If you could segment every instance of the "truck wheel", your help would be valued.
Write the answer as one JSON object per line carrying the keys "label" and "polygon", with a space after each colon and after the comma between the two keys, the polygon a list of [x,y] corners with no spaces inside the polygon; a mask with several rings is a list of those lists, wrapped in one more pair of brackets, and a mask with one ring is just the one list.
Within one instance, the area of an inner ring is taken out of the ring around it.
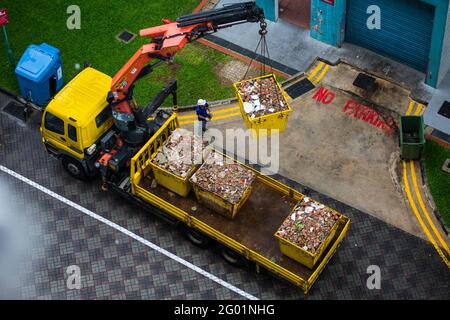
{"label": "truck wheel", "polygon": [[228,263],[234,267],[243,268],[247,266],[247,262],[245,258],[236,252],[230,249],[226,248],[222,248],[221,253],[222,258]]}
{"label": "truck wheel", "polygon": [[187,227],[186,227],[184,231],[185,234],[189,241],[195,245],[196,246],[201,248],[205,248],[209,245],[210,239],[201,233],[191,228]]}
{"label": "truck wheel", "polygon": [[85,180],[87,179],[87,175],[84,169],[81,164],[77,161],[73,159],[68,157],[64,157],[62,160],[63,166],[66,171],[72,176],[77,179],[81,180]]}

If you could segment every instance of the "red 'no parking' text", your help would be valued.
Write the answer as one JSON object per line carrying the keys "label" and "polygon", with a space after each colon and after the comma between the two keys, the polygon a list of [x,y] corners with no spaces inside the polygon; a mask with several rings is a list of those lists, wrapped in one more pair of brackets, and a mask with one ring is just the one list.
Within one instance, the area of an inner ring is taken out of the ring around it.
{"label": "red 'no parking' text", "polygon": [[[393,134],[393,129],[388,125],[384,121],[379,113],[371,108],[362,104],[358,103],[351,99],[350,98],[341,111],[350,117],[361,120],[385,131],[389,134]],[[314,94],[313,99],[325,105],[330,105],[334,100],[337,95],[333,92],[323,87],[322,87]]]}

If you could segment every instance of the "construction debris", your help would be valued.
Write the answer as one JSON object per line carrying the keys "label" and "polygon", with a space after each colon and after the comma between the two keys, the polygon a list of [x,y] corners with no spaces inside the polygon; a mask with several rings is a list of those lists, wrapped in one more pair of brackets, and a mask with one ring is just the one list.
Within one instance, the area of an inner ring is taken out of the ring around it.
{"label": "construction debris", "polygon": [[322,244],[329,236],[334,226],[338,223],[339,217],[338,213],[307,197],[305,197],[296,207],[288,218],[284,221],[277,234],[291,243],[296,245],[306,251],[315,254]]}
{"label": "construction debris", "polygon": [[191,178],[191,182],[195,184],[204,190],[212,193],[232,204],[238,203],[252,184],[256,177],[255,173],[244,166],[216,152],[211,152],[203,164]]}
{"label": "construction debris", "polygon": [[260,78],[242,81],[236,85],[238,92],[242,99],[244,110],[251,118],[255,118],[278,112],[287,110],[289,109],[288,104],[279,87],[276,79],[273,77]]}
{"label": "construction debris", "polygon": [[170,172],[177,176],[184,178],[188,177],[188,176],[196,166],[202,164],[202,154],[204,143],[199,139],[195,139],[194,134],[188,130],[182,129],[176,129],[163,146],[159,150],[151,162],[157,165],[157,166]]}

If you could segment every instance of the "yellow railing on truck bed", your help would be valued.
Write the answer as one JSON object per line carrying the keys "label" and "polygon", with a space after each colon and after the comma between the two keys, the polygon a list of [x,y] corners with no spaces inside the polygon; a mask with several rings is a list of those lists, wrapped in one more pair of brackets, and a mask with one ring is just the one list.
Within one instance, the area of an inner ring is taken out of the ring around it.
{"label": "yellow railing on truck bed", "polygon": [[[306,294],[307,293],[334,253],[344,237],[349,227],[350,219],[342,215],[340,218],[340,231],[320,263],[305,277],[296,274],[269,259],[261,254],[250,249],[241,243],[233,239],[171,203],[163,199],[144,188],[140,185],[143,179],[150,173],[151,169],[150,161],[161,145],[167,140],[170,135],[179,126],[177,115],[173,114],[151,139],[147,143],[133,158],[131,162],[131,171],[130,176],[133,194],[148,203],[157,207],[191,227],[216,240],[229,248],[238,252],[250,260],[302,288]],[[276,180],[264,175],[250,167],[247,167],[258,174],[258,180],[267,186],[296,201],[302,200],[305,196],[296,190]]]}
{"label": "yellow railing on truck bed", "polygon": [[169,117],[169,118],[164,124],[150,139],[132,159],[131,162],[131,168],[130,177],[132,185],[132,191],[134,195],[135,193],[134,186],[139,184],[142,178],[146,176],[151,168],[150,165],[152,157],[170,136],[179,126],[178,118],[176,112]]}

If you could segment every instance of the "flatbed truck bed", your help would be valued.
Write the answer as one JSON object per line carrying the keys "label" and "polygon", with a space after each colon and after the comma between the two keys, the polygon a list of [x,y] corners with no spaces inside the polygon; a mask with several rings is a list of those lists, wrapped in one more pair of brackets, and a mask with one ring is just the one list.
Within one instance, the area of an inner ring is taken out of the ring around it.
{"label": "flatbed truck bed", "polygon": [[134,200],[169,221],[182,224],[187,228],[192,229],[235,253],[239,254],[247,261],[254,262],[257,271],[262,267],[300,287],[306,294],[335,252],[342,241],[349,227],[350,219],[340,214],[338,229],[328,248],[324,252],[320,260],[312,270],[283,255],[279,249],[278,240],[273,236],[294,207],[305,196],[298,191],[249,167],[257,176],[251,196],[233,220],[228,219],[215,213],[198,202],[192,192],[186,197],[182,197],[157,184],[151,183],[154,178],[150,164],[151,158],[162,144],[179,125],[175,113],[132,159],[130,176],[126,178],[120,184],[108,183],[112,188],[128,198]]}

